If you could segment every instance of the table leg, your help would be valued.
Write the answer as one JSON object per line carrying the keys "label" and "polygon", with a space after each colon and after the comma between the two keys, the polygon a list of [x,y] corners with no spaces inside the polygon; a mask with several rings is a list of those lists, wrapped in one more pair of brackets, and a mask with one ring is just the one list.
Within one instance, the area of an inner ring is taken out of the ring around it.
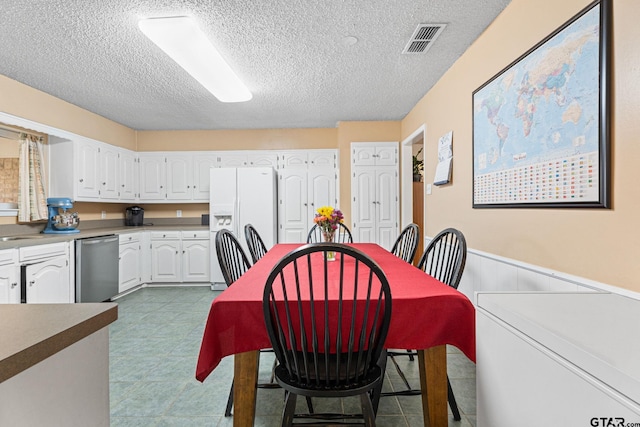
{"label": "table leg", "polygon": [[442,345],[423,350],[418,350],[418,356],[424,420],[424,427],[448,427],[447,398],[447,379],[446,346]]}
{"label": "table leg", "polygon": [[254,425],[256,404],[259,351],[251,351],[234,355],[234,399],[233,422],[233,427],[250,427]]}

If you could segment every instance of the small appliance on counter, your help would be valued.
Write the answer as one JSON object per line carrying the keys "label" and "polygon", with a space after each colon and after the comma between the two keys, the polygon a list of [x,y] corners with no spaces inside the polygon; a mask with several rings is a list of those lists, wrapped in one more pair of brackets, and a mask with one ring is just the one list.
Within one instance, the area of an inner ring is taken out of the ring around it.
{"label": "small appliance on counter", "polygon": [[42,233],[49,234],[64,234],[79,233],[78,227],[79,223],[79,218],[77,212],[71,213],[66,210],[73,208],[73,201],[69,198],[47,198],[48,214],[48,221],[46,226]]}
{"label": "small appliance on counter", "polygon": [[144,212],[144,208],[137,206],[131,206],[126,208],[125,219],[125,226],[143,226]]}

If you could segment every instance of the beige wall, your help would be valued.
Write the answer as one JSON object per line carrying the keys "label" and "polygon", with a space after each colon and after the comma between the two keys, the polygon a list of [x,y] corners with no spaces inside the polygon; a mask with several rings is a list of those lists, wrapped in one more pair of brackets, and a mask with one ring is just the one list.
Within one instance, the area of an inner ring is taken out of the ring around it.
{"label": "beige wall", "polygon": [[640,200],[637,184],[640,177],[640,146],[637,142],[640,127],[638,117],[640,110],[640,51],[637,47],[640,34],[637,18],[640,14],[640,3],[636,0],[614,0],[614,45],[612,131],[612,180],[613,208],[609,210],[581,209],[472,209],[472,92],[514,60],[591,2],[591,0],[513,0],[508,7],[413,109],[402,122],[402,136],[406,137],[421,125],[426,123],[426,177],[432,177],[434,172],[438,137],[453,129],[454,162],[452,184],[434,188],[432,195],[425,196],[427,235],[433,235],[446,226],[459,227],[467,236],[469,247],[640,292],[640,229],[637,225]]}
{"label": "beige wall", "polygon": [[0,111],[84,136],[95,139],[114,145],[130,149],[135,149],[136,143],[135,131],[55,97],[23,84],[0,74]]}

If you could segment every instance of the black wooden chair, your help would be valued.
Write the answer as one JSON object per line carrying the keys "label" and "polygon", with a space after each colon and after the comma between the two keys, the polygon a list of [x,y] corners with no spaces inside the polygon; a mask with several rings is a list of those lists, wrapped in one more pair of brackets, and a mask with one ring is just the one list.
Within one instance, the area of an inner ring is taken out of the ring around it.
{"label": "black wooden chair", "polygon": [[[223,229],[216,233],[215,242],[217,257],[226,285],[230,286],[246,272],[251,266],[239,242],[232,232]],[[234,383],[232,380],[231,388],[229,394],[225,411],[225,417],[231,416],[231,412],[233,405],[233,399]]]}
{"label": "black wooden chair", "polygon": [[250,224],[246,224],[244,228],[245,237],[249,252],[251,256],[252,260],[254,264],[267,253],[267,249],[264,243],[256,229]]}
{"label": "black wooden chair", "polygon": [[[217,231],[215,242],[218,261],[227,287],[232,284],[242,276],[251,266],[241,245],[232,232],[225,230]],[[225,417],[230,417],[233,405],[233,399],[234,383],[232,382],[225,411]],[[258,383],[256,387],[263,388],[281,388],[274,380],[273,374],[271,380],[266,383]],[[307,405],[310,413],[314,412],[311,400],[307,398]],[[270,348],[261,351],[264,352],[271,352]],[[276,365],[274,360],[273,372]]]}
{"label": "black wooden chair", "polygon": [[[463,234],[458,230],[451,228],[447,228],[436,235],[427,246],[419,260],[418,267],[434,278],[456,289],[459,284],[465,265],[467,252],[466,241]],[[394,357],[402,355],[408,355],[412,361],[414,356],[410,353],[400,353],[388,351],[388,355],[407,389],[398,391],[382,393],[382,396],[395,395],[417,395],[422,393],[419,389],[412,389],[405,376]],[[448,401],[455,420],[461,420],[460,415],[450,382],[447,375]]]}
{"label": "black wooden chair", "polygon": [[[352,235],[348,227],[341,223],[339,223],[337,229],[335,230],[333,242],[336,243],[353,243]],[[315,224],[310,230],[307,237],[307,243],[319,243],[324,241],[322,230],[317,224]]]}
{"label": "black wooden chair", "polygon": [[[286,391],[282,426],[292,426],[294,418],[310,418],[318,422],[322,420],[329,422],[362,417],[366,426],[375,426],[375,410],[372,401],[373,390],[382,385],[384,370],[378,364],[389,327],[391,312],[391,294],[386,276],[377,264],[361,251],[342,244],[318,243],[303,246],[286,255],[271,271],[264,288],[263,307],[268,334],[279,363],[275,371],[276,380]],[[361,414],[326,413],[295,414],[297,395],[308,397],[333,397],[360,396]],[[327,258],[330,251],[337,253],[337,261],[328,262]],[[328,269],[335,270],[326,275]]]}
{"label": "black wooden chair", "polygon": [[392,253],[407,262],[411,264],[413,263],[419,240],[419,228],[417,224],[412,223],[405,227],[395,242],[391,250]]}

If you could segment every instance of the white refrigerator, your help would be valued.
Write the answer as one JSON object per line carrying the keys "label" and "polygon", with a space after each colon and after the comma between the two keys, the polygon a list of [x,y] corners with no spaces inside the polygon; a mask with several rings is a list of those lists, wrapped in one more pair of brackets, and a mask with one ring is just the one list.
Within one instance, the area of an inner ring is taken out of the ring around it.
{"label": "white refrigerator", "polygon": [[231,230],[241,243],[250,263],[251,259],[248,251],[244,235],[244,226],[249,223],[255,227],[269,250],[277,241],[277,178],[275,170],[270,167],[258,167],[254,168],[211,168],[210,173],[210,216],[212,289],[224,289],[226,285],[220,269],[215,248],[215,239],[217,232],[222,229]]}

